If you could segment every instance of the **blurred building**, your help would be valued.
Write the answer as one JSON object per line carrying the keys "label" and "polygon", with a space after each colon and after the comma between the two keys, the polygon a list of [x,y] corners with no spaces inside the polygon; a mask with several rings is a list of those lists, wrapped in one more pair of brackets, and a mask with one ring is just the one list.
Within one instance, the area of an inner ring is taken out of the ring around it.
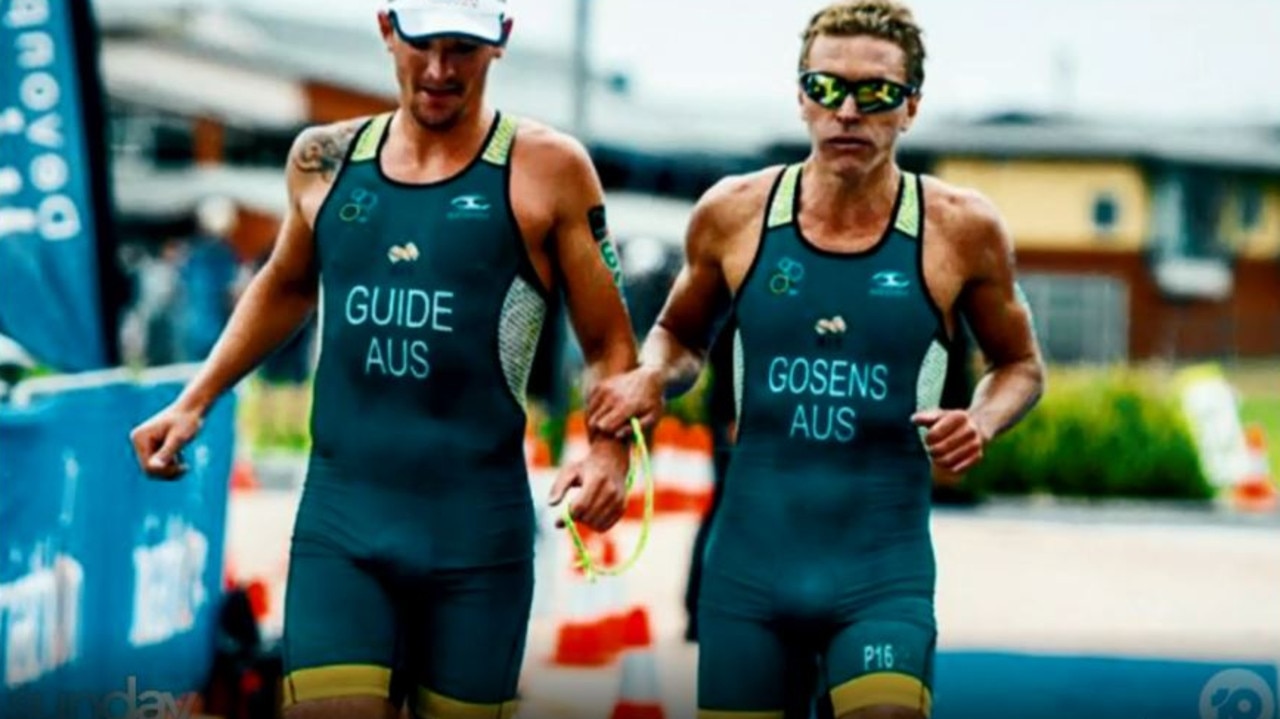
{"label": "blurred building", "polygon": [[[243,212],[235,240],[247,255],[262,252],[285,201],[281,170],[292,139],[305,126],[392,109],[396,93],[394,70],[370,12],[367,26],[354,27],[227,8],[210,3],[162,4],[104,4],[98,15],[102,36],[102,68],[110,103],[118,201],[124,221],[143,226],[182,222],[200,196],[215,193],[233,197]],[[702,108],[657,107],[636,101],[628,92],[625,75],[595,71],[586,85],[589,143],[607,185],[691,196],[735,166],[729,158],[742,148],[761,147],[774,129],[752,122],[727,127]],[[573,122],[574,92],[570,51],[554,52],[514,44],[490,75],[490,90],[502,109],[569,130]]]}
{"label": "blurred building", "polygon": [[[1020,269],[1049,358],[1056,362],[1280,356],[1280,127],[1179,128],[1009,115],[974,122],[924,117],[903,140],[902,165],[982,190],[1001,208],[1016,239]],[[201,197],[229,196],[240,210],[233,241],[243,257],[261,256],[272,240],[285,202],[282,167],[290,143],[303,126],[390,109],[396,96],[393,70],[370,14],[368,27],[345,27],[192,3],[169,9],[138,3],[128,11],[101,11],[103,73],[110,100],[117,200],[126,231],[159,237],[184,229]],[[688,202],[725,174],[803,158],[809,147],[801,125],[788,112],[779,117],[759,109],[655,106],[630,95],[626,76],[598,70],[586,82],[591,132],[585,136],[611,197],[611,223],[623,242],[623,260],[673,271]],[[572,56],[514,44],[491,75],[491,90],[502,109],[566,128],[573,127]],[[644,329],[657,309],[638,290],[632,301]],[[658,210],[653,194],[676,198]],[[630,235],[650,238],[632,250]]]}

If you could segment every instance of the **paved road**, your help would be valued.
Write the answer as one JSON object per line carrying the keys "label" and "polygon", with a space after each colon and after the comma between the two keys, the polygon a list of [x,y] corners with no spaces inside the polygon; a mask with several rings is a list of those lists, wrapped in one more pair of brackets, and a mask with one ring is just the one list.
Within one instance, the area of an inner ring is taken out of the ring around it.
{"label": "paved road", "polygon": [[[935,514],[934,532],[939,564],[938,615],[941,630],[936,719],[978,717],[995,700],[1004,708],[988,716],[1063,717],[1274,719],[1265,705],[1200,708],[1202,689],[1221,668],[1248,667],[1274,696],[1280,648],[1280,535],[1268,520],[1231,521],[1183,512],[1159,513],[1133,507],[1090,514],[1079,508],[1004,504],[973,511],[947,510]],[[616,600],[648,608],[654,625],[653,682],[670,719],[692,716],[697,648],[683,642],[682,591],[695,522],[686,515],[657,520],[643,561],[621,580],[608,580]],[[567,576],[568,546],[563,541],[544,557],[523,685],[528,707],[524,717],[607,718],[625,677],[619,664],[588,671],[551,665],[558,630],[568,611],[586,607],[585,592]],[[261,490],[236,496],[232,502],[229,551],[242,575],[282,574],[297,490]],[[638,527],[625,523],[614,532],[625,554],[632,546]],[[273,620],[278,624],[282,582],[275,583]],[[627,682],[637,692],[644,674],[626,673]]]}

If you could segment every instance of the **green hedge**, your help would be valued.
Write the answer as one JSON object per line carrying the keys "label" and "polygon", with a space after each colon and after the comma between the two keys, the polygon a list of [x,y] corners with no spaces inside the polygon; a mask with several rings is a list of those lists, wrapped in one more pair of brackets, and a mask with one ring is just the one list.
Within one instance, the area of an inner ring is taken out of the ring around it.
{"label": "green hedge", "polygon": [[985,461],[965,478],[964,485],[979,494],[1022,494],[1041,493],[1067,497],[1207,500],[1215,493],[1204,475],[1189,427],[1184,419],[1173,383],[1166,377],[1123,368],[1110,369],[1051,373],[1044,399],[1020,424],[988,446]]}

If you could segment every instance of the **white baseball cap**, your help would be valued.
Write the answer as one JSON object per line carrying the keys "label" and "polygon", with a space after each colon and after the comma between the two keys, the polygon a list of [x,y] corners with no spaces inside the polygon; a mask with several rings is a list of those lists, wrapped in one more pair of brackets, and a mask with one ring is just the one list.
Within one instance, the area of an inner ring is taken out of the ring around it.
{"label": "white baseball cap", "polygon": [[397,33],[407,41],[418,41],[438,37],[461,37],[492,45],[502,45],[505,41],[506,0],[384,0],[384,9],[388,12]]}

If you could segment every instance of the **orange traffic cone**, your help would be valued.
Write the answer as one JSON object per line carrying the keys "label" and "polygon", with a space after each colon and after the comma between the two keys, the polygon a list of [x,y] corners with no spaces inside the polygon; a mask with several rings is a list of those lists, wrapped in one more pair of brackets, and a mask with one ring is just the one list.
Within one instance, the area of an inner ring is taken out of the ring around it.
{"label": "orange traffic cone", "polygon": [[253,465],[250,460],[243,458],[237,458],[233,464],[230,482],[232,491],[244,491],[257,489],[259,484],[256,478]]}
{"label": "orange traffic cone", "polygon": [[245,587],[246,594],[254,617],[260,624],[269,612],[270,607],[269,594],[269,590],[265,582],[260,579],[255,579]]}
{"label": "orange traffic cone", "polygon": [[714,441],[710,428],[704,424],[690,425],[686,432],[687,453],[690,464],[688,482],[685,488],[685,500],[686,510],[701,516],[708,511],[711,503],[714,486]]}
{"label": "orange traffic cone", "polygon": [[524,441],[524,448],[527,466],[534,469],[546,469],[552,466],[550,447],[547,442],[538,432],[534,423],[530,421],[527,425]]}
{"label": "orange traffic cone", "polygon": [[638,605],[630,610],[625,616],[623,621],[622,642],[624,651],[637,650],[645,650],[652,646],[652,633],[650,619],[646,608],[642,605]]}
{"label": "orange traffic cone", "polygon": [[678,476],[681,468],[682,449],[684,433],[683,423],[676,417],[668,415],[660,419],[654,429],[651,459],[655,485],[654,500],[654,514],[680,511],[682,502],[680,496]]}
{"label": "orange traffic cone", "polygon": [[622,658],[620,692],[611,713],[611,719],[665,719],[665,710],[662,702],[647,613],[642,606],[628,615],[625,631],[626,648]]}
{"label": "orange traffic cone", "polygon": [[[610,661],[614,661],[624,648],[624,634],[627,615],[625,604],[626,600],[624,588],[621,577],[611,576],[600,578],[597,582],[604,604],[605,615],[602,621],[602,640]],[[599,535],[603,545],[602,559],[599,565],[606,568],[616,568],[619,562],[617,547],[613,540],[607,535]]]}
{"label": "orange traffic cone", "polygon": [[1248,511],[1273,511],[1277,505],[1277,490],[1270,473],[1270,467],[1264,432],[1259,425],[1251,425],[1246,428],[1246,444],[1249,457],[1249,471],[1233,489],[1233,498],[1237,508]]}
{"label": "orange traffic cone", "polygon": [[552,660],[552,664],[568,667],[599,667],[607,665],[612,658],[605,641],[602,619],[595,607],[594,595],[598,594],[597,587],[582,581],[575,581],[570,591],[575,595],[570,604],[568,615],[562,622],[557,631],[556,648]]}
{"label": "orange traffic cone", "polygon": [[[599,667],[607,665],[616,658],[617,642],[610,639],[610,615],[602,594],[604,589],[601,583],[592,583],[587,581],[581,568],[575,565],[568,586],[569,598],[567,615],[558,628],[555,652],[552,658],[552,664],[570,667]],[[599,548],[601,544],[599,535],[580,525],[579,531],[584,543],[597,562],[601,561]]]}
{"label": "orange traffic cone", "polygon": [[560,463],[563,464],[584,458],[589,452],[589,441],[584,412],[577,410],[570,413],[566,419],[564,444]]}

